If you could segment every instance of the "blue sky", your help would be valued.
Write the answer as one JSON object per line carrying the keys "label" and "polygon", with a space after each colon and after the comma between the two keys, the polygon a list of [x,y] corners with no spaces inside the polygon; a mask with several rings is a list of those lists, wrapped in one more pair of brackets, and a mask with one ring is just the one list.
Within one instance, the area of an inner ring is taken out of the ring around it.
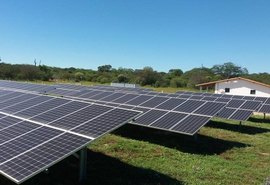
{"label": "blue sky", "polygon": [[94,69],[101,65],[110,64],[115,68],[121,67],[130,68],[141,68],[145,66],[150,66],[159,71],[167,71],[173,68],[179,68],[185,71],[202,66],[211,67],[215,64],[221,64],[225,62],[232,62],[248,69],[250,73],[270,72],[270,0],[264,0],[75,0],[47,0],[43,1],[29,0],[0,0],[0,54],[2,61],[10,63],[26,63],[33,64],[34,59],[41,60],[42,64],[61,67],[76,67]]}

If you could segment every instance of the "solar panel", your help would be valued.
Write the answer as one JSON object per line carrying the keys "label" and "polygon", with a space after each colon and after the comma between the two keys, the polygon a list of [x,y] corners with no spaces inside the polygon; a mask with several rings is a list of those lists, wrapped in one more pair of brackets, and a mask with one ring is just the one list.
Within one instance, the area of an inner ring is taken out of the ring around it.
{"label": "solar panel", "polygon": [[264,103],[266,104],[270,104],[270,98],[267,99],[267,101],[266,99]]}
{"label": "solar panel", "polygon": [[227,107],[234,108],[238,108],[246,101],[244,100],[236,100],[232,99],[226,106]]}
{"label": "solar panel", "polygon": [[87,106],[89,106],[89,104],[81,102],[71,101],[73,102],[70,102],[61,106],[59,106],[57,107],[40,114],[36,116],[31,117],[30,120],[38,121],[44,123],[48,123],[60,118],[68,114],[70,114],[83,108]]}
{"label": "solar panel", "polygon": [[214,101],[218,98],[214,97],[208,97],[206,96],[202,98],[202,100],[209,101]]}
{"label": "solar panel", "polygon": [[254,111],[246,110],[236,110],[232,115],[230,118],[231,119],[243,121],[247,120],[253,112]]}
{"label": "solar panel", "polygon": [[[3,119],[3,120],[5,123],[9,123],[11,125],[6,125],[6,127],[2,127],[0,131],[0,144],[2,145],[4,143],[17,137],[24,134],[37,128],[40,127],[39,125],[13,118],[7,117]],[[0,121],[2,124],[2,121],[1,119]]]}
{"label": "solar panel", "polygon": [[20,111],[16,112],[15,115],[18,116],[25,118],[27,118],[35,116],[45,112],[51,109],[55,108],[64,104],[68,103],[69,101],[65,99],[56,98],[52,98],[52,99],[43,103],[35,105],[36,106],[29,107]]}
{"label": "solar panel", "polygon": [[[133,106],[140,106],[158,109],[167,111],[171,110],[182,113],[184,112],[188,113],[192,113],[192,110],[195,114],[212,116],[216,113],[214,106],[219,104],[215,104],[209,103],[212,107],[205,105],[198,105],[197,107],[193,105],[193,101],[186,104],[181,99],[177,102],[180,104],[174,103],[174,100],[178,100],[180,96],[185,99],[194,100],[200,100],[202,99],[208,102],[221,102],[225,103],[229,102],[227,107],[242,110],[253,110],[257,105],[257,103],[249,103],[245,100],[254,100],[258,99],[266,101],[268,99],[263,97],[243,96],[222,94],[202,93],[197,93],[185,91],[174,94],[161,93],[155,92],[149,92],[136,90],[125,88],[114,87],[106,86],[95,86],[91,87],[82,89],[82,92],[78,92],[71,96],[77,97],[81,97],[83,96],[92,101],[100,102],[97,100],[101,98],[101,99],[105,104],[116,107],[120,107],[137,110]],[[59,88],[62,89],[73,89],[72,85],[64,85]],[[135,93],[144,94],[139,96],[137,94],[128,94],[131,93]],[[264,110],[261,108],[257,107],[256,110]],[[178,96],[178,98],[173,99],[169,97],[175,97]],[[21,86],[25,86],[25,84],[17,84]],[[121,91],[121,93],[114,93],[117,91]],[[220,105],[221,108],[224,105]],[[78,87],[74,87],[75,89]],[[29,86],[29,84],[26,85]]]}
{"label": "solar panel", "polygon": [[136,118],[134,122],[137,123],[144,125],[148,125],[155,121],[161,117],[166,114],[166,111],[156,110],[151,110],[147,112],[140,116],[141,117]]}
{"label": "solar panel", "polygon": [[111,92],[104,92],[100,93],[91,97],[92,98],[98,100],[106,97],[112,94]]}
{"label": "solar panel", "polygon": [[121,97],[125,95],[124,93],[115,93],[111,94],[111,95],[101,99],[103,101],[112,101]]}
{"label": "solar panel", "polygon": [[[91,139],[81,137],[73,134],[66,133],[53,138],[49,140],[41,145],[36,146],[34,149],[24,152],[20,154],[14,158],[10,158],[7,162],[2,163],[0,166],[0,170],[3,174],[8,176],[12,178],[12,180],[18,183],[24,182],[27,179],[53,165],[55,161],[64,159],[66,156],[71,154],[79,150],[83,146],[89,143]],[[50,132],[51,137],[56,136]],[[27,142],[29,141],[24,141]]]}
{"label": "solar panel", "polygon": [[165,115],[159,119],[158,119],[151,124],[149,125],[152,127],[162,128],[165,129],[169,129],[175,125],[188,115],[188,114],[181,113],[169,112],[169,113]]}
{"label": "solar panel", "polygon": [[148,100],[152,98],[154,96],[142,95],[141,95],[125,103],[127,104],[134,105],[138,105],[143,103]]}
{"label": "solar panel", "polygon": [[129,120],[135,118],[138,114],[138,112],[128,110],[120,109],[114,109],[108,112],[107,112],[101,116],[95,118],[71,130],[74,132],[78,133],[92,137],[98,137],[108,132],[121,126]]}
{"label": "solar panel", "polygon": [[242,99],[247,100],[254,100],[256,98],[252,96],[246,96]]}
{"label": "solar panel", "polygon": [[61,128],[69,130],[90,120],[111,110],[111,108],[109,107],[105,107],[98,105],[92,105],[84,108],[79,111],[73,112],[73,113],[56,120],[55,120],[48,124],[54,126]]}
{"label": "solar panel", "polygon": [[255,101],[246,101],[243,105],[242,104],[240,108],[242,109],[246,109],[254,111],[261,105],[261,102]]}
{"label": "solar panel", "polygon": [[205,103],[204,101],[190,100],[188,100],[186,101],[176,108],[173,110],[181,112],[191,113],[193,112]]}
{"label": "solar panel", "polygon": [[269,98],[263,97],[255,97],[255,99],[253,100],[258,101],[262,101],[260,102],[265,103],[265,101]]}
{"label": "solar panel", "polygon": [[57,130],[46,127],[41,127],[27,134],[22,135],[6,142],[5,143],[0,145],[0,163],[1,165],[7,161],[17,156],[18,155],[23,153],[29,150],[34,147],[39,145],[47,141],[52,138],[53,138],[62,133],[62,132]]}
{"label": "solar panel", "polygon": [[270,113],[270,105],[266,104],[264,105],[260,108],[259,112],[266,113]]}
{"label": "solar panel", "polygon": [[113,102],[118,103],[125,103],[139,96],[137,95],[131,94],[127,94],[119,98],[113,100]]}
{"label": "solar panel", "polygon": [[90,97],[95,96],[99,94],[103,93],[103,91],[99,91],[95,90],[96,91],[91,91],[87,93],[80,96],[82,98],[92,98]]}
{"label": "solar panel", "polygon": [[14,92],[12,93],[6,94],[0,97],[0,102],[4,102],[11,99],[24,95],[23,93],[19,92]]}
{"label": "solar panel", "polygon": [[160,109],[171,110],[180,105],[187,100],[184,99],[172,98],[171,97],[168,101],[164,102],[155,108]]}
{"label": "solar panel", "polygon": [[7,127],[11,126],[16,123],[22,121],[19,119],[11,117],[7,117],[6,115],[2,114],[0,114],[1,115],[0,124],[0,128],[1,130]]}
{"label": "solar panel", "polygon": [[215,116],[224,106],[224,104],[223,103],[213,102],[206,102],[206,103],[197,109],[194,113],[197,114],[212,116]]}
{"label": "solar panel", "polygon": [[[119,127],[139,114],[139,112],[105,106],[86,103],[78,101],[43,96],[20,92],[15,92],[4,90],[0,90],[0,168],[0,172],[15,182],[20,183],[53,164],[78,150],[94,139],[102,135]],[[71,95],[75,94],[79,96],[87,95],[88,97],[92,96],[95,100],[99,99],[103,99],[110,96],[111,100],[119,98],[126,94],[120,93],[112,93],[100,91],[93,93],[94,91],[80,93],[76,91],[77,87],[71,87],[75,90],[66,89],[70,86],[57,88],[51,88],[49,92]],[[11,88],[23,90],[33,90],[40,89],[42,86],[16,82],[12,83],[0,81],[0,88],[3,83],[7,86]],[[47,128],[43,123],[49,124]]]}
{"label": "solar panel", "polygon": [[222,118],[229,119],[231,116],[236,110],[237,109],[231,108],[226,108],[226,107],[222,109],[217,115],[217,116]]}
{"label": "solar panel", "polygon": [[218,98],[214,101],[218,102],[222,102],[227,103],[232,99],[224,98]]}
{"label": "solar panel", "polygon": [[245,96],[237,95],[233,95],[232,98],[235,99],[243,99],[244,97]]}
{"label": "solar panel", "polygon": [[169,98],[163,97],[155,97],[141,104],[140,105],[140,106],[153,108],[164,102],[167,102],[165,101],[169,100]]}
{"label": "solar panel", "polygon": [[188,116],[175,126],[172,128],[170,129],[173,131],[183,132],[192,135],[195,133],[211,119],[211,117],[202,116],[196,115],[190,115]]}
{"label": "solar panel", "polygon": [[10,105],[0,109],[1,111],[9,113],[14,113],[19,111],[36,105],[41,103],[52,99],[51,97],[41,96],[33,96],[33,98],[20,102],[11,104],[8,104]]}
{"label": "solar panel", "polygon": [[200,100],[204,98],[203,96],[197,95],[193,95],[188,99],[196,100]]}
{"label": "solar panel", "polygon": [[[29,116],[30,120],[23,120],[19,117],[15,117],[0,111],[0,172],[15,182],[20,183],[24,181],[58,161],[73,153],[83,147],[91,141],[110,131],[115,129],[137,116],[139,112],[128,110],[90,104],[82,102],[48,97],[50,98],[39,98],[43,101],[37,101],[38,105],[32,105],[38,99],[37,95],[33,95],[31,99],[18,103],[23,109],[19,112],[17,108],[11,109],[15,106],[9,106],[9,111],[16,114],[24,117]],[[29,101],[33,101],[30,107],[23,107],[29,105]],[[42,123],[49,123],[49,127],[43,125]],[[31,120],[39,121],[33,123]],[[80,136],[77,134],[83,134]],[[57,129],[60,128],[65,130]]]}
{"label": "solar panel", "polygon": [[182,98],[187,99],[191,97],[193,95],[189,95],[184,94],[180,95],[179,94],[178,98]]}

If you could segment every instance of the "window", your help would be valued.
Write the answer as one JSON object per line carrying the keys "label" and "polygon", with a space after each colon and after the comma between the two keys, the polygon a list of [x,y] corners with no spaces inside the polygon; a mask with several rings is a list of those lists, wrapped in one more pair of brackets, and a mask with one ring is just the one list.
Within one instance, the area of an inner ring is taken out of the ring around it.
{"label": "window", "polygon": [[250,94],[256,94],[256,90],[250,90]]}
{"label": "window", "polygon": [[229,93],[230,92],[230,88],[225,88],[225,93]]}

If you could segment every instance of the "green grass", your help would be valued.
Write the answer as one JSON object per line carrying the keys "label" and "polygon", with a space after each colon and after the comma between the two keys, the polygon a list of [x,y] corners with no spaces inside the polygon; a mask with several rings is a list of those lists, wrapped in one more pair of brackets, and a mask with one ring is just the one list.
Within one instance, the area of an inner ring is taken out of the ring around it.
{"label": "green grass", "polygon": [[[209,123],[207,127],[202,128],[198,136],[198,141],[194,142],[193,138],[144,128],[144,129],[128,125],[120,129],[113,134],[107,135],[90,146],[91,150],[119,160],[129,165],[153,171],[153,173],[163,174],[169,177],[168,182],[163,184],[234,184],[263,184],[270,175],[270,123],[257,123],[250,121],[246,121],[240,128],[238,122],[216,119]],[[143,185],[143,182],[138,183]]]}

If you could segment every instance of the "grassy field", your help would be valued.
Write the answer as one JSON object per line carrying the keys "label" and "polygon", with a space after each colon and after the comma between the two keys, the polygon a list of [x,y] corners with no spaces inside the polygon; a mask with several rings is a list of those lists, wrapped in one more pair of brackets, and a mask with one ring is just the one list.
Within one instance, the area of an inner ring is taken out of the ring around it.
{"label": "grassy field", "polygon": [[[94,185],[169,185],[192,184],[264,184],[270,175],[270,123],[254,116],[240,127],[238,122],[219,119],[212,120],[206,127],[202,128],[198,135],[197,141],[192,137],[185,136],[131,125],[127,125],[118,129],[114,133],[106,135],[89,146],[88,157],[88,178],[85,184]],[[73,185],[78,184],[78,159],[72,156],[67,159],[54,166],[50,169],[48,174],[42,173],[22,184],[24,185],[32,185],[36,184],[41,185]],[[4,177],[0,177],[0,185],[11,185],[10,181],[6,180]]]}

